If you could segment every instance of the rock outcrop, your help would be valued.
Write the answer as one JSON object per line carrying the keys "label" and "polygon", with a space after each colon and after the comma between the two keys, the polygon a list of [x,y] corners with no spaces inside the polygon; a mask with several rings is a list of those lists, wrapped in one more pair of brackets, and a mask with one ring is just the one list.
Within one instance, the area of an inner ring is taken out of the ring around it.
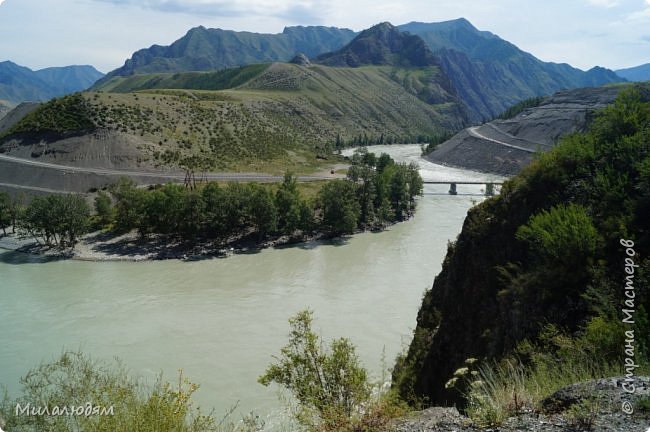
{"label": "rock outcrop", "polygon": [[626,394],[621,386],[624,378],[618,377],[575,384],[560,390],[543,402],[542,411],[525,410],[510,418],[497,428],[481,428],[473,424],[469,418],[459,413],[456,408],[433,407],[415,414],[409,417],[397,420],[394,425],[396,432],[469,432],[490,431],[513,432],[525,431],[530,432],[554,432],[587,430],[569,412],[570,408],[586,400],[597,400],[597,410],[586,415],[585,421],[592,422],[590,430],[605,432],[644,432],[650,424],[650,412],[638,409],[632,414],[624,414],[621,409],[623,401],[629,402],[633,410],[641,400],[650,397],[650,377],[636,377],[637,391],[633,394]]}

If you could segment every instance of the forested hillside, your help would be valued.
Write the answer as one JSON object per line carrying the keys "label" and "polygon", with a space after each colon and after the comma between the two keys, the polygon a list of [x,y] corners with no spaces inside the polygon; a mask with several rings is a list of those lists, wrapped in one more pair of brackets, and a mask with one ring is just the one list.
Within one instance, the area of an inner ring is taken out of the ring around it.
{"label": "forested hillside", "polygon": [[[399,360],[394,375],[394,384],[408,401],[429,404],[468,403],[467,378],[463,373],[480,370],[482,383],[490,377],[512,408],[524,403],[523,395],[507,386],[514,386],[514,378],[525,383],[535,379],[535,387],[553,391],[553,386],[609,374],[635,374],[647,367],[650,350],[649,292],[650,274],[650,112],[650,94],[642,89],[624,91],[613,104],[599,113],[587,133],[571,135],[553,150],[542,155],[517,176],[505,183],[501,195],[486,201],[471,210],[456,241],[449,244],[442,270],[423,300],[412,342],[407,354]],[[481,403],[495,399],[489,393],[469,400],[470,407],[485,409]],[[643,366],[637,372],[628,362]]]}

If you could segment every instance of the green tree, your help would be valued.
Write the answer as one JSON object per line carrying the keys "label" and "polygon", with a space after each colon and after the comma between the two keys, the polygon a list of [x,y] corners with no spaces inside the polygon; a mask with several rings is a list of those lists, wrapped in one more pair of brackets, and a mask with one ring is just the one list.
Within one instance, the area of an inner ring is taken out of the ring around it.
{"label": "green tree", "polygon": [[195,190],[185,191],[183,197],[183,201],[181,219],[179,225],[179,234],[187,238],[193,237],[199,234],[203,229],[206,219],[206,206],[201,193]]}
{"label": "green tree", "polygon": [[297,187],[297,180],[291,173],[287,172],[284,177],[283,183],[281,184],[276,193],[275,199],[278,215],[278,228],[283,234],[291,235],[297,230],[307,230],[311,224],[312,213],[307,203],[301,198],[300,193]]}
{"label": "green tree", "polygon": [[117,183],[111,186],[109,190],[116,199],[115,210],[115,228],[119,231],[129,231],[133,229],[138,228],[143,235],[146,231],[145,224],[146,198],[146,192],[136,187],[136,184],[132,180],[122,177]]}
{"label": "green tree", "polygon": [[51,195],[43,197],[35,197],[27,208],[21,222],[21,229],[31,235],[40,243],[39,238],[43,240],[43,244],[61,247],[70,246],[74,247],[78,237],[86,231],[89,225],[90,215],[90,210],[84,198],[79,195],[67,195]]}
{"label": "green tree", "polygon": [[377,196],[376,173],[375,169],[371,165],[362,164],[360,165],[353,165],[349,168],[347,177],[351,181],[357,184],[357,198],[361,209],[360,218],[360,223],[365,226],[371,226],[375,224],[376,215],[375,202]]}
{"label": "green tree", "polygon": [[394,160],[386,153],[382,153],[377,160],[376,167],[378,173],[379,173],[383,172],[386,167],[390,165],[394,164]]}
{"label": "green tree", "polygon": [[227,235],[228,229],[226,221],[226,195],[223,189],[215,181],[207,185],[202,191],[202,197],[205,207],[205,218],[208,235],[223,239]]}
{"label": "green tree", "polygon": [[288,389],[295,397],[301,406],[296,419],[309,428],[324,424],[329,431],[343,419],[349,419],[361,405],[370,398],[370,389],[366,370],[361,366],[353,344],[344,337],[330,342],[329,350],[325,350],[320,339],[312,329],[313,313],[305,309],[289,320],[291,331],[288,344],[282,348],[276,363],[270,365],[258,381],[265,386],[276,383]]}
{"label": "green tree", "polygon": [[337,235],[353,233],[357,226],[360,217],[361,209],[356,194],[357,187],[353,182],[346,180],[336,180],[326,183],[319,192],[319,199],[323,214],[322,219],[322,225],[331,235]]}
{"label": "green tree", "polygon": [[113,222],[115,214],[110,196],[101,190],[96,197],[94,201],[95,211],[97,215],[98,219],[100,225],[104,226],[108,225]]}
{"label": "green tree", "polygon": [[274,198],[270,191],[265,187],[260,186],[256,184],[250,184],[251,191],[250,208],[250,213],[251,221],[258,233],[260,241],[267,233],[276,231],[278,218],[278,213],[275,204]]}

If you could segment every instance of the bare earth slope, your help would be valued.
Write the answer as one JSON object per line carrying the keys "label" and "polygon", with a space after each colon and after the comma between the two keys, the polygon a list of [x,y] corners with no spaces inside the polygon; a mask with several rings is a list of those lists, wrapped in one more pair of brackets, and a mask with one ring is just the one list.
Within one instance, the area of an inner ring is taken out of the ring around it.
{"label": "bare earth slope", "polygon": [[525,110],[513,118],[505,120],[497,119],[482,125],[465,129],[441,145],[426,157],[431,161],[440,164],[505,175],[514,175],[530,162],[537,151],[545,151],[551,148],[561,137],[570,133],[583,131],[594,112],[612,102],[625,86],[612,86],[608,87],[578,89],[559,92],[545,99],[539,106]]}

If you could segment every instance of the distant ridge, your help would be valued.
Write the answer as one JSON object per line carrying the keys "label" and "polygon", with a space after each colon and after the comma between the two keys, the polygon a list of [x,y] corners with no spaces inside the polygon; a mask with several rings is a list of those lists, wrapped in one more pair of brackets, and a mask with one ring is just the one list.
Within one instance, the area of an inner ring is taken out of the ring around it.
{"label": "distant ridge", "polygon": [[0,62],[0,98],[15,104],[25,101],[45,101],[55,97],[87,89],[104,75],[91,66],[76,66],[54,67],[33,71],[26,67],[18,65],[10,61]]}
{"label": "distant ridge", "polygon": [[630,68],[620,69],[615,71],[617,75],[630,81],[650,81],[650,63],[649,63]]}
{"label": "distant ridge", "polygon": [[357,67],[363,65],[387,65],[403,67],[416,67],[431,66],[436,64],[433,54],[422,39],[418,36],[401,32],[390,23],[386,22],[374,26],[362,32],[343,48],[334,52],[318,56],[314,61],[327,66],[342,66]]}
{"label": "distant ridge", "polygon": [[522,100],[532,97],[550,95],[559,90],[586,87],[596,87],[609,83],[626,81],[610,70],[598,66],[586,72],[564,64],[544,62],[490,32],[477,30],[467,19],[461,18],[456,20],[437,23],[425,23],[413,22],[398,26],[401,31],[406,31],[421,37],[436,55],[438,62],[452,81],[460,96],[467,103],[473,122],[479,122],[493,118],[509,107]]}
{"label": "distant ridge", "polygon": [[215,70],[258,63],[280,61],[288,61],[298,53],[303,53],[310,58],[326,52],[334,51],[349,42],[356,34],[351,30],[332,27],[306,26],[286,27],[281,34],[265,34],[217,29],[210,29],[200,26],[189,30],[186,35],[168,46],[153,45],[149,48],[137,51],[127,60],[123,66],[109,73],[108,78],[115,76],[125,76],[144,73],[200,71]]}

